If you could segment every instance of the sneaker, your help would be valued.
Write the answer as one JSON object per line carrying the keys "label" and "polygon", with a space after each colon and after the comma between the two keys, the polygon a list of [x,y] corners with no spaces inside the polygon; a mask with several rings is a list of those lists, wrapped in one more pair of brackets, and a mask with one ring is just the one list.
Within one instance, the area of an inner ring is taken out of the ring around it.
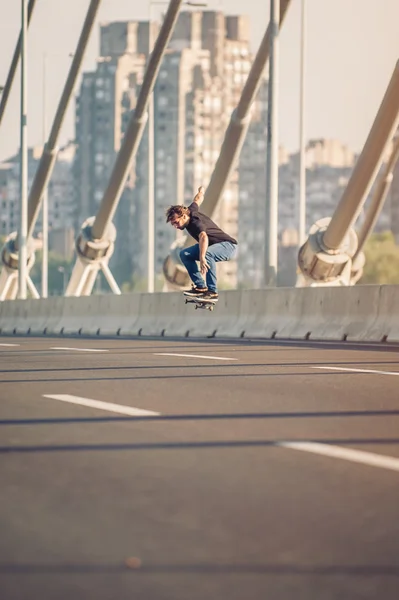
{"label": "sneaker", "polygon": [[208,291],[202,295],[202,298],[205,300],[212,300],[217,301],[218,299],[218,292]]}
{"label": "sneaker", "polygon": [[201,288],[195,287],[193,286],[191,290],[185,291],[184,294],[185,296],[194,297],[201,297],[208,292],[207,288]]}

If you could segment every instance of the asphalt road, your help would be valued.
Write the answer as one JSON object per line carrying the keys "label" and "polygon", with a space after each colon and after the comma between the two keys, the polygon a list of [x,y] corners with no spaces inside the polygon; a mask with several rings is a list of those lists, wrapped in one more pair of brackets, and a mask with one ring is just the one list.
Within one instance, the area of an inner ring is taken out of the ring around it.
{"label": "asphalt road", "polygon": [[205,600],[255,600],[399,599],[399,348],[313,343],[224,342],[215,340],[38,338],[0,337],[0,600]]}

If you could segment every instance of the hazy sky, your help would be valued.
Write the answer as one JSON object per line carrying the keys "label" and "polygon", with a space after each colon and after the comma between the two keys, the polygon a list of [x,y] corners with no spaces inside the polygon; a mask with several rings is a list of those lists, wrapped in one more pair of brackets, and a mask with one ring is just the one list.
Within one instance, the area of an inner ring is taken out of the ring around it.
{"label": "hazy sky", "polygon": [[[338,138],[355,150],[361,150],[399,56],[399,0],[307,0],[307,104],[306,108],[307,138],[322,137]],[[74,51],[90,0],[37,0],[29,35],[29,145],[39,144],[42,140],[42,74],[43,54],[48,52],[48,121],[52,120],[63,88],[70,64],[68,54]],[[298,148],[299,41],[301,0],[292,0],[281,35],[280,60],[280,142],[291,150]],[[137,0],[103,0],[84,62],[84,70],[93,70],[98,52],[98,23],[112,20],[145,19],[149,18],[149,3]],[[0,85],[5,82],[20,26],[20,0],[0,0]],[[269,2],[260,0],[209,0],[209,9],[220,9],[229,14],[248,14],[251,20],[251,38],[252,50],[256,50],[267,26],[269,15]],[[0,131],[0,161],[15,152],[19,144],[19,70]],[[72,100],[61,136],[61,144],[74,136],[73,116],[74,104]],[[162,7],[152,6],[152,17],[158,16]]]}

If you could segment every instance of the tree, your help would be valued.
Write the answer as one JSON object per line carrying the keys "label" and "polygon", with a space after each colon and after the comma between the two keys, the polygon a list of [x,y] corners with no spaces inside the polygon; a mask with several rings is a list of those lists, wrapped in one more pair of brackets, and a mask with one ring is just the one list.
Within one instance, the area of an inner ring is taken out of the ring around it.
{"label": "tree", "polygon": [[399,247],[395,245],[395,241],[392,232],[388,231],[387,232],[372,234],[366,244],[364,250],[366,261],[363,275],[359,283],[362,284],[399,284]]}
{"label": "tree", "polygon": [[[48,261],[48,289],[49,295],[63,295],[71,274],[73,266],[73,261],[67,261],[64,257],[53,252],[49,252]],[[31,279],[40,293],[41,287],[42,256],[41,252],[36,252],[35,261],[31,271]]]}

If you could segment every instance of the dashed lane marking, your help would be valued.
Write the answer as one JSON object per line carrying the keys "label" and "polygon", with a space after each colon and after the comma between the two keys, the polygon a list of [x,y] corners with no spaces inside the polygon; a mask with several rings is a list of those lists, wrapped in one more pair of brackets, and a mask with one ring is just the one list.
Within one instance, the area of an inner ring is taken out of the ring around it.
{"label": "dashed lane marking", "polygon": [[341,367],[318,366],[317,366],[311,366],[315,369],[328,370],[349,372],[362,373],[379,374],[384,375],[399,376],[399,372],[382,371],[378,370],[364,369],[349,368]]}
{"label": "dashed lane marking", "polygon": [[109,350],[103,349],[88,349],[84,348],[66,347],[52,347],[51,350],[64,351],[68,351],[87,352],[109,352]]}
{"label": "dashed lane marking", "polygon": [[123,405],[99,401],[67,394],[62,394],[60,395],[43,395],[43,397],[69,403],[112,412],[133,416],[159,416],[160,413]]}
{"label": "dashed lane marking", "polygon": [[385,456],[369,452],[346,448],[332,445],[313,442],[280,442],[276,445],[287,448],[321,455],[336,458],[367,465],[397,471],[399,471],[399,459],[393,457]]}
{"label": "dashed lane marking", "polygon": [[236,358],[217,357],[213,356],[197,355],[186,354],[164,353],[154,353],[154,355],[159,356],[169,356],[182,357],[197,358],[204,359],[228,361],[232,361],[239,360]]}

